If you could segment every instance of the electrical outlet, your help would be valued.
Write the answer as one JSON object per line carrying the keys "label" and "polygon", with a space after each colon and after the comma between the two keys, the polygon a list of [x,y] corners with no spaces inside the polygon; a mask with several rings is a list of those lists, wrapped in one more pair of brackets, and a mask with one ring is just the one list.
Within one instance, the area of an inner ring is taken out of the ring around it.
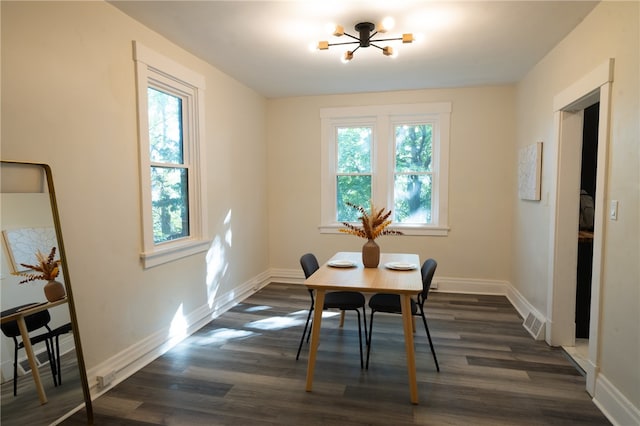
{"label": "electrical outlet", "polygon": [[109,386],[114,381],[116,377],[116,372],[114,371],[109,372],[111,373],[106,374],[103,376],[97,376],[98,386],[101,389]]}

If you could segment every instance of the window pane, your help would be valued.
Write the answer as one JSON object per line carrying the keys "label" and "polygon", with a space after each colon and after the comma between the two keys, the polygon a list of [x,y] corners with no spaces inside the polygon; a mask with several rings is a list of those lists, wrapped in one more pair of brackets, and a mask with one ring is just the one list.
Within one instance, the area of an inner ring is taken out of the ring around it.
{"label": "window pane", "polygon": [[355,128],[351,127],[347,128],[337,128],[337,173],[369,173],[371,170],[371,141],[372,129],[368,127]]}
{"label": "window pane", "polygon": [[152,203],[152,211],[154,244],[189,236],[188,190],[188,185],[187,170],[182,168],[151,167]]}
{"label": "window pane", "polygon": [[340,222],[357,222],[359,213],[354,209],[344,204],[348,202],[368,208],[370,203],[371,195],[371,175],[349,175],[347,176],[337,176],[337,196],[336,205],[337,215],[336,220]]}
{"label": "window pane", "polygon": [[182,117],[182,99],[150,87],[148,89],[148,112],[150,155],[151,162],[157,162],[179,164],[183,164],[183,140]]}
{"label": "window pane", "polygon": [[395,190],[394,194],[395,200],[395,221],[403,223],[418,223],[423,224],[432,222],[431,208],[432,200],[432,181],[430,175],[399,174],[395,176]]}
{"label": "window pane", "polygon": [[395,172],[428,172],[432,170],[432,134],[433,126],[430,124],[395,125],[396,153],[396,161]]}

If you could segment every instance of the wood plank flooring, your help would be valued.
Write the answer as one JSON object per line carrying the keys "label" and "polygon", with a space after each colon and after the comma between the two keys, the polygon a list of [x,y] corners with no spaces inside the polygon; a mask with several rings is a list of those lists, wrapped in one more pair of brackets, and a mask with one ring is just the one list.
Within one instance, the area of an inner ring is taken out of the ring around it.
{"label": "wood plank flooring", "polygon": [[[429,324],[441,369],[437,373],[422,324],[418,320],[415,343],[420,405],[410,404],[401,319],[399,315],[376,314],[369,370],[360,370],[358,349],[357,316],[348,311],[344,328],[338,328],[339,314],[325,311],[312,393],[305,392],[308,343],[304,346],[299,362],[295,358],[310,299],[305,287],[298,285],[271,284],[210,323],[170,351],[94,401],[95,424],[104,425],[490,425],[610,425],[585,392],[585,380],[560,350],[533,340],[522,327],[522,320],[504,297],[432,293],[426,305]],[[61,423],[65,425],[85,424],[81,412]]]}

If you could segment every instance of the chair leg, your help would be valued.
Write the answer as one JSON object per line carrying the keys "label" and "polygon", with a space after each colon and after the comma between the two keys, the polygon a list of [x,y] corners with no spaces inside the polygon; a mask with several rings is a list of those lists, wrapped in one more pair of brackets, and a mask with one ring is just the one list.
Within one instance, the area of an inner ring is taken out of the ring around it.
{"label": "chair leg", "polygon": [[18,346],[17,341],[15,341],[14,357],[14,361],[13,382],[13,392],[14,396],[17,396],[17,377],[18,379],[17,372],[17,366],[18,350]]}
{"label": "chair leg", "polygon": [[341,310],[340,314],[340,318],[339,327],[342,328],[343,328],[344,324],[345,312],[345,310]]}
{"label": "chair leg", "polygon": [[427,323],[426,317],[424,313],[423,309],[421,309],[421,315],[425,328],[428,339],[430,346],[431,351],[433,356],[437,371],[439,372],[440,370],[435,351],[430,334],[430,332]]}
{"label": "chair leg", "polygon": [[53,339],[49,337],[45,339],[46,348],[54,385],[54,387],[58,387],[58,382],[57,377],[58,377],[56,365],[57,365],[55,349]]}
{"label": "chair leg", "polygon": [[415,316],[412,316],[412,330],[415,335],[416,329]]}
{"label": "chair leg", "polygon": [[359,349],[360,355],[361,369],[365,368],[364,367],[363,355],[362,346],[362,331],[360,313],[358,309],[354,310],[356,311],[358,318],[359,339]]}
{"label": "chair leg", "polygon": [[[312,313],[313,309],[313,305],[309,310],[304,329],[301,338],[299,346],[296,357],[296,360],[298,360],[305,337],[307,333],[307,328],[308,328]],[[311,330],[309,326],[309,335]],[[307,339],[308,341],[308,336]]]}
{"label": "chair leg", "polygon": [[366,368],[368,371],[369,363],[370,351],[372,340],[372,338],[373,316],[375,311],[372,308],[370,319],[369,330],[367,346]]}
{"label": "chair leg", "polygon": [[363,312],[363,317],[365,336],[365,344],[368,344],[368,336],[366,318],[366,310],[364,304],[362,308]]}
{"label": "chair leg", "polygon": [[56,359],[57,367],[58,381],[58,385],[62,385],[61,372],[61,357],[59,345],[59,335],[57,335],[56,338],[56,350],[54,353],[54,358]]}

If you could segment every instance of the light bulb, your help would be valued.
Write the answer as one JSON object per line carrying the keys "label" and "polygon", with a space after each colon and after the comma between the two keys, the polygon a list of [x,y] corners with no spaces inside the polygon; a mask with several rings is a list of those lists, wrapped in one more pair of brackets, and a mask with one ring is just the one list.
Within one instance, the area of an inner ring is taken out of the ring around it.
{"label": "light bulb", "polygon": [[394,19],[391,17],[385,17],[380,23],[379,25],[378,32],[383,33],[389,31],[394,28],[395,23]]}

